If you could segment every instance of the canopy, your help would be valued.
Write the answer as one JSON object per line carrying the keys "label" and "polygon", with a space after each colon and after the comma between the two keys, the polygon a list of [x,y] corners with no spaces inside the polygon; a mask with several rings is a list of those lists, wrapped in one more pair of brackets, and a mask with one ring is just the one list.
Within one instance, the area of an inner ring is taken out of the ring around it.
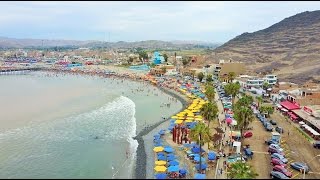
{"label": "canopy", "polygon": [[209,152],[208,155],[208,160],[215,160],[216,158],[216,153],[214,152]]}
{"label": "canopy", "polygon": [[163,165],[166,165],[167,162],[162,160],[160,161],[155,161],[155,165],[161,165],[159,166]]}
{"label": "canopy", "polygon": [[299,109],[301,108],[297,105],[289,101],[282,101],[284,102],[279,102],[281,103],[279,104],[288,110],[292,110]]}
{"label": "canopy", "polygon": [[227,118],[226,121],[229,125],[232,121],[232,119],[231,118]]}
{"label": "canopy", "polygon": [[168,168],[168,172],[175,172],[179,171],[179,166],[169,166]]}
{"label": "canopy", "polygon": [[164,172],[168,169],[164,166],[156,166],[154,169],[155,171],[160,172]]}
{"label": "canopy", "polygon": [[166,147],[165,146],[164,151],[169,153],[174,152],[174,149],[171,147]]}
{"label": "canopy", "polygon": [[164,148],[160,146],[156,147],[152,150],[155,152],[160,152],[164,150]]}
{"label": "canopy", "polygon": [[176,119],[175,124],[180,124],[184,121],[182,120],[177,120]]}
{"label": "canopy", "polygon": [[185,169],[180,169],[179,172],[180,174],[185,175],[187,172],[187,170]]}
{"label": "canopy", "polygon": [[[191,151],[194,153],[199,153],[200,152],[200,148],[198,147],[195,147],[191,148]],[[201,149],[202,152],[205,152],[203,151],[205,150]]]}
{"label": "canopy", "polygon": [[165,173],[160,173],[155,175],[156,179],[166,179],[167,178],[167,174]]}
{"label": "canopy", "polygon": [[[194,159],[196,162],[200,162],[200,157],[198,156],[199,157],[194,157]],[[201,162],[205,162],[205,158],[201,157]]]}
{"label": "canopy", "polygon": [[196,175],[195,173],[194,179],[206,179],[206,175],[204,174],[197,173]]}
{"label": "canopy", "polygon": [[172,161],[176,159],[176,157],[174,156],[168,156],[167,159],[168,161]]}
{"label": "canopy", "polygon": [[157,157],[159,161],[160,160],[166,160],[166,157],[162,155],[161,155]]}

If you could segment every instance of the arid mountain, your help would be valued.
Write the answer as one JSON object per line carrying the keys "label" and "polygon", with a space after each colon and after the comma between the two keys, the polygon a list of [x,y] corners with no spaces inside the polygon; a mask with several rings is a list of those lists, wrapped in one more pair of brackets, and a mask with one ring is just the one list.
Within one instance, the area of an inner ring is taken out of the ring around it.
{"label": "arid mountain", "polygon": [[278,74],[280,80],[289,80],[300,84],[308,80],[320,81],[320,11],[304,12],[285,19],[265,29],[251,33],[244,33],[238,36],[219,47],[215,49],[213,54],[211,55],[211,59],[216,61],[220,59],[239,61],[245,62],[249,64],[250,71],[257,72]]}
{"label": "arid mountain", "polygon": [[148,48],[157,49],[155,48],[164,49],[173,49],[178,48],[185,49],[199,47],[217,47],[217,44],[197,41],[198,42],[186,41],[177,41],[169,42],[165,41],[153,40],[133,42],[126,42],[122,41],[116,42],[89,41],[64,40],[58,40],[36,39],[19,39],[3,37],[0,37],[0,48],[19,48],[42,47],[66,46],[85,47],[104,47],[109,48],[107,47],[114,48],[135,48],[139,47],[144,48]]}

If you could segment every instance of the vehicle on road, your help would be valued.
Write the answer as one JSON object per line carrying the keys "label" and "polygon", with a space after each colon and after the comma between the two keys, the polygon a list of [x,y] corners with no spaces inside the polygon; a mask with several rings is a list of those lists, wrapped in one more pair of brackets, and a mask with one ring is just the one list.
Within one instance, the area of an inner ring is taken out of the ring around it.
{"label": "vehicle on road", "polygon": [[313,143],[313,147],[316,148],[320,149],[320,141],[316,141]]}
{"label": "vehicle on road", "polygon": [[243,137],[248,138],[253,136],[253,133],[250,131],[245,132],[243,133]]}
{"label": "vehicle on road", "polygon": [[276,140],[274,139],[270,139],[264,142],[269,145],[274,144],[278,144],[280,143]]}
{"label": "vehicle on road", "polygon": [[270,123],[273,125],[277,125],[277,122],[274,120],[270,120]]}
{"label": "vehicle on road", "polygon": [[304,168],[306,172],[304,173],[308,173],[310,169],[305,163],[301,162],[294,162],[289,165],[292,167],[292,168],[301,172],[303,172]]}
{"label": "vehicle on road", "polygon": [[269,124],[265,126],[265,128],[267,131],[271,131],[272,133],[273,129],[273,128],[271,124]]}
{"label": "vehicle on road", "polygon": [[283,151],[283,147],[282,149],[278,144],[270,144],[269,147],[275,148],[281,150],[279,151]]}
{"label": "vehicle on road", "polygon": [[279,133],[284,133],[284,129],[281,127],[278,126],[274,129]]}
{"label": "vehicle on road", "polygon": [[277,165],[273,167],[273,171],[277,171],[282,173],[288,177],[292,177],[292,173],[285,168],[281,166]]}
{"label": "vehicle on road", "polygon": [[276,158],[280,160],[284,163],[288,163],[288,159],[287,159],[282,155],[277,153],[273,153],[272,155],[271,153],[271,158]]}
{"label": "vehicle on road", "polygon": [[284,174],[278,171],[271,171],[270,173],[270,177],[273,179],[291,179],[288,177]]}
{"label": "vehicle on road", "polygon": [[268,150],[268,152],[271,154],[275,153],[279,154],[283,156],[285,156],[284,152],[279,150],[280,149],[272,148],[274,147],[269,147]]}
{"label": "vehicle on road", "polygon": [[280,160],[276,158],[272,158],[271,161],[271,165],[276,166],[274,165],[279,165],[285,167],[287,167],[287,164],[284,163]]}

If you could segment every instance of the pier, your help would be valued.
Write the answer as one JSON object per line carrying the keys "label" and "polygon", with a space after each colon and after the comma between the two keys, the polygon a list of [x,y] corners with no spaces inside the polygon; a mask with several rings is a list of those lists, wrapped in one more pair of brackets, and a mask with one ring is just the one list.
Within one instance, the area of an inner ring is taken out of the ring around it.
{"label": "pier", "polygon": [[24,74],[29,72],[34,71],[42,70],[44,68],[35,67],[37,68],[0,68],[0,75],[15,75]]}

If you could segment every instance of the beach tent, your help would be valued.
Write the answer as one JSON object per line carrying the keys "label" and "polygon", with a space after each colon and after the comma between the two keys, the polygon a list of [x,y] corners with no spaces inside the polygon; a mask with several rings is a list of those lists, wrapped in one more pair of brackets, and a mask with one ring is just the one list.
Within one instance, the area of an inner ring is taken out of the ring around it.
{"label": "beach tent", "polygon": [[155,175],[156,179],[166,179],[167,178],[167,174],[165,173],[159,173]]}
{"label": "beach tent", "polygon": [[168,168],[168,172],[178,172],[179,170],[179,166],[177,165],[175,166],[169,166]]}
{"label": "beach tent", "polygon": [[206,175],[204,174],[197,173],[196,175],[195,173],[194,179],[206,179]]}
{"label": "beach tent", "polygon": [[155,165],[160,165],[158,166],[165,165],[166,165],[167,162],[162,160],[160,161],[155,161]]}
{"label": "beach tent", "polygon": [[155,171],[160,172],[164,172],[168,169],[164,166],[156,166],[154,169]]}

